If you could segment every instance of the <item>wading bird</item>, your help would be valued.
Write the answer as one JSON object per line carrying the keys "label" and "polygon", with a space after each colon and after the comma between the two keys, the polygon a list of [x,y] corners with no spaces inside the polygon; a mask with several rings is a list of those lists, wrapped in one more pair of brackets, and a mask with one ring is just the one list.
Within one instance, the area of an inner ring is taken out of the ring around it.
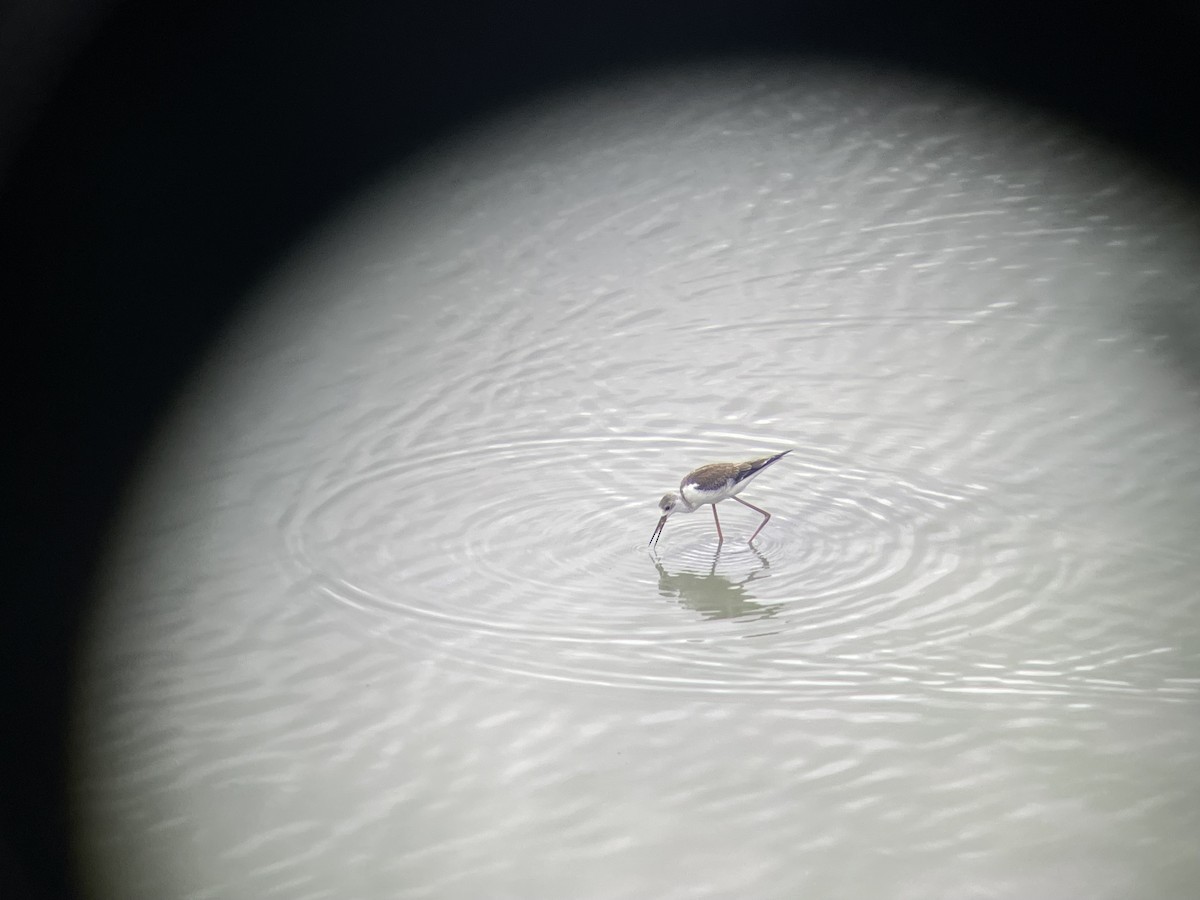
{"label": "wading bird", "polygon": [[771,517],[770,513],[741,499],[736,496],[761,472],[791,451],[787,450],[772,456],[739,463],[714,463],[697,468],[684,477],[680,485],[679,493],[669,492],[660,500],[659,505],[662,514],[650,542],[653,546],[661,534],[668,518],[674,513],[691,513],[703,505],[711,503],[718,536],[718,544],[723,543],[723,536],[716,510],[716,504],[723,500],[731,498],[761,514],[764,518],[747,543],[752,542]]}

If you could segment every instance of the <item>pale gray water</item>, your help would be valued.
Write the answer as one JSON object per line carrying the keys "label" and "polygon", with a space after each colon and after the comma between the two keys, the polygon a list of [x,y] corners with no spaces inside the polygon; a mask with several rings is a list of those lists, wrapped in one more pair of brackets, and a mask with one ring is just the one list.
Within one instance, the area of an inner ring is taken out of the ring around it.
{"label": "pale gray water", "polygon": [[[1200,818],[1200,386],[1188,358],[1200,335],[1197,215],[1181,199],[1082,137],[1028,114],[934,87],[834,70],[749,69],[662,75],[541,103],[491,124],[387,184],[295,255],[221,347],[165,430],[117,537],[80,689],[77,765],[81,837],[97,898],[465,898],[1102,898],[1195,896]],[[672,517],[654,555],[646,549],[661,495],[697,464],[796,448],[742,495],[775,515],[752,550],[744,543],[759,517],[733,502],[720,507],[727,541],[718,558],[710,513]]]}

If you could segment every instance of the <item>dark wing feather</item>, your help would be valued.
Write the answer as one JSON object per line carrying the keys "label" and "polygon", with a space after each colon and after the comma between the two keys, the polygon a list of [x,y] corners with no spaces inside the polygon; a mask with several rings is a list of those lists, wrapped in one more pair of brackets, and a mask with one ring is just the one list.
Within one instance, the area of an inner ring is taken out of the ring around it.
{"label": "dark wing feather", "polygon": [[680,489],[681,494],[691,485],[707,491],[722,489],[731,477],[736,477],[736,465],[728,463],[715,463],[700,467],[687,475],[681,482]]}
{"label": "dark wing feather", "polygon": [[792,451],[789,449],[775,455],[742,463],[736,465],[736,471],[733,476],[734,485],[739,483],[761,471]]}
{"label": "dark wing feather", "polygon": [[753,476],[792,451],[788,450],[775,455],[742,463],[717,463],[706,465],[688,474],[681,483],[680,490],[681,494],[688,486],[694,486],[707,491],[719,490],[730,482],[737,484]]}

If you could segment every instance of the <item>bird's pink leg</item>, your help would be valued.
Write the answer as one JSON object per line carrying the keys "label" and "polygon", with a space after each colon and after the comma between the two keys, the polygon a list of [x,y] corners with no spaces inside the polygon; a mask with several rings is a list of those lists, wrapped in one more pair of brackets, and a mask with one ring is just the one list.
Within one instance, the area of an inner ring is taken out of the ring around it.
{"label": "bird's pink leg", "polygon": [[712,509],[718,535],[718,544],[723,543],[723,536],[717,515],[716,504],[712,504]]}
{"label": "bird's pink leg", "polygon": [[[752,543],[754,539],[765,526],[771,517],[771,514],[735,496],[731,498],[765,516],[759,526],[749,540],[748,543]],[[714,510],[715,513],[715,505]]]}

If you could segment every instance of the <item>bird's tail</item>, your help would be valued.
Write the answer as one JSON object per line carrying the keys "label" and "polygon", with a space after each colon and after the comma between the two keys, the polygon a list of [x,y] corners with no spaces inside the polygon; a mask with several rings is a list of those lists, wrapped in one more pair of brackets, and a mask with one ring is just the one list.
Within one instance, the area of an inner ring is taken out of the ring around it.
{"label": "bird's tail", "polygon": [[738,473],[737,481],[741,481],[759,472],[763,469],[771,465],[792,451],[792,449],[788,449],[772,456],[759,459],[743,464],[742,471]]}
{"label": "bird's tail", "polygon": [[758,471],[774,463],[792,451],[792,449],[788,449],[769,457],[758,460],[754,462],[754,471]]}

